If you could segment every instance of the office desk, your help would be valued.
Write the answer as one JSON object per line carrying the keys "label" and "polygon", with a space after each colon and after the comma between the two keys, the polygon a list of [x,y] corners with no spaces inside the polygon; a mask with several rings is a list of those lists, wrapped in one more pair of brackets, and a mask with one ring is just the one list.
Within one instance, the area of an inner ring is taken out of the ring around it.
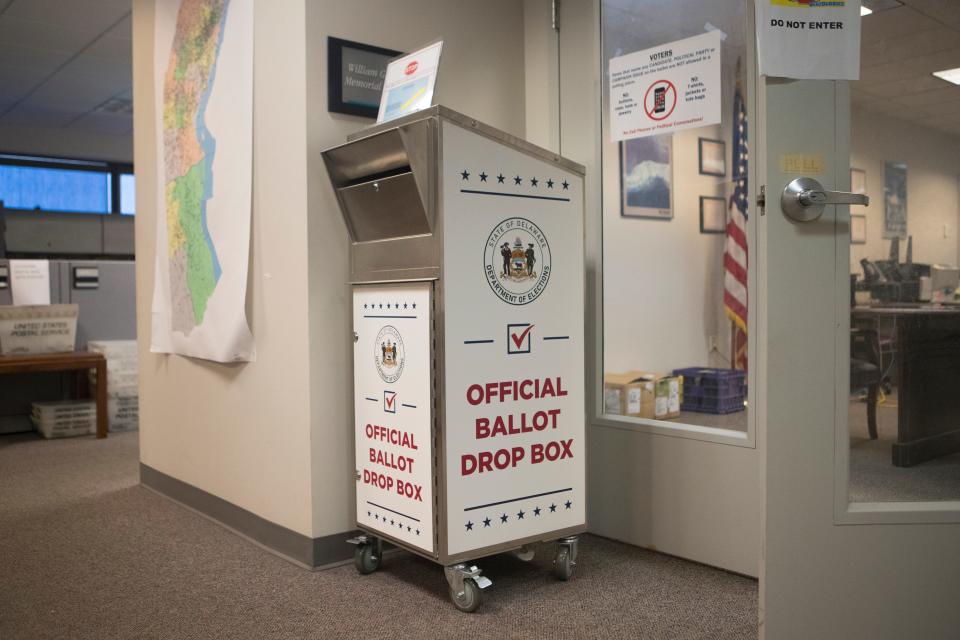
{"label": "office desk", "polygon": [[960,308],[955,306],[941,307],[914,305],[895,306],[853,307],[851,323],[853,327],[868,325],[876,328],[880,322],[892,322],[894,333],[894,354],[898,377],[898,434],[892,450],[893,465],[903,467],[911,466],[941,456],[960,451]]}
{"label": "office desk", "polygon": [[95,394],[97,413],[97,423],[96,438],[107,438],[107,373],[106,360],[102,353],[86,352],[60,352],[53,353],[14,355],[0,355],[0,374],[34,373],[41,372],[61,372],[72,371],[84,373],[95,368],[97,372]]}

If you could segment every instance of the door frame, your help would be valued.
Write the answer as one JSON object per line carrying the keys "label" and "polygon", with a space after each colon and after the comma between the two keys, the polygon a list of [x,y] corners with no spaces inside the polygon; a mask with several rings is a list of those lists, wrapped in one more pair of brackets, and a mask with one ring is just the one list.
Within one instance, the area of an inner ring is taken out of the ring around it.
{"label": "door frame", "polygon": [[[559,57],[560,147],[556,151],[585,165],[587,296],[586,324],[588,477],[590,531],[604,536],[755,577],[759,575],[761,502],[759,467],[760,406],[752,399],[746,433],[649,420],[642,423],[602,416],[603,326],[602,293],[603,276],[601,160],[602,156],[602,85],[601,0],[560,3]],[[760,399],[762,368],[754,365],[760,342],[755,319],[747,338],[752,360],[749,381],[751,398]],[[632,512],[614,516],[602,499],[622,477]],[[749,315],[758,319],[760,273],[750,268]],[[746,72],[748,115],[757,110],[756,73]],[[746,69],[755,68],[755,37],[747,37]],[[746,11],[748,33],[752,33],[754,16],[752,0]],[[756,163],[751,161],[749,181],[755,191],[758,173]],[[635,463],[649,470],[650,479],[633,473]],[[757,242],[756,222],[751,220],[749,242]],[[620,452],[626,448],[635,456],[628,461]],[[602,462],[603,474],[596,471]]]}

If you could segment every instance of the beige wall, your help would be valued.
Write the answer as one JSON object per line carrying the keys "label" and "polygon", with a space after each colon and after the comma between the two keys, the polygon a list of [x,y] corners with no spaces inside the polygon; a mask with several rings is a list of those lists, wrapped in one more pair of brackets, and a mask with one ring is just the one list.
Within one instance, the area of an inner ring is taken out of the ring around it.
{"label": "beige wall", "polygon": [[327,112],[326,39],[329,35],[407,51],[439,37],[445,41],[436,100],[517,135],[524,133],[523,4],[505,0],[484,3],[417,1],[255,0],[254,189],[248,307],[258,355],[257,362],[230,366],[149,353],[150,318],[155,252],[156,198],[153,89],[153,0],[134,0],[135,152],[138,180],[138,328],[141,339],[141,462],[299,533],[314,537],[342,532],[353,527],[352,360],[350,334],[347,238],[320,156],[321,149],[344,142],[347,134],[369,125],[371,121]]}
{"label": "beige wall", "polygon": [[356,0],[346,3],[329,0],[317,0],[306,5],[307,57],[307,119],[309,207],[310,392],[313,513],[313,532],[316,537],[343,531],[353,525],[353,507],[352,352],[349,306],[348,237],[319,153],[325,148],[345,142],[346,135],[371,124],[370,120],[327,112],[327,35],[407,52],[438,38],[445,40],[435,101],[522,137],[524,130],[524,80],[523,5],[511,0],[497,0],[483,3],[434,0],[406,0],[401,3],[378,0]]}
{"label": "beige wall", "polygon": [[[958,224],[960,220],[960,140],[953,136],[901,120],[856,109],[851,118],[851,166],[865,170],[867,175],[867,192],[872,202],[868,208],[854,207],[851,213],[867,215],[867,244],[851,246],[851,272],[863,275],[859,260],[865,257],[872,260],[887,259],[891,240],[882,238],[884,213],[884,161],[906,162],[907,168],[908,234],[913,236],[914,262],[958,265]],[[901,261],[906,258],[906,244],[901,240]]]}

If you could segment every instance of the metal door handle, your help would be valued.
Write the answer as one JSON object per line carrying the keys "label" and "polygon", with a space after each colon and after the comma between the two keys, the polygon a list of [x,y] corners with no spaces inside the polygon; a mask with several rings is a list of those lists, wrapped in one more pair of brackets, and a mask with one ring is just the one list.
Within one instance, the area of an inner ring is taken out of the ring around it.
{"label": "metal door handle", "polygon": [[781,196],[781,207],[785,215],[798,222],[808,222],[816,220],[822,215],[825,205],[834,204],[869,205],[869,197],[863,194],[825,190],[821,183],[814,179],[805,177],[793,179],[785,188]]}

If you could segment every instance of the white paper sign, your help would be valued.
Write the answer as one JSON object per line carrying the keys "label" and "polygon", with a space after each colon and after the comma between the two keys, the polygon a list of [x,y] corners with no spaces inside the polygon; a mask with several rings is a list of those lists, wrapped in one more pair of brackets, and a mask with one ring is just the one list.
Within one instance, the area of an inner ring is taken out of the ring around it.
{"label": "white paper sign", "polygon": [[354,345],[356,470],[358,474],[356,498],[357,522],[368,529],[429,552],[433,551],[433,525],[431,407],[431,384],[432,356],[430,346],[431,283],[358,286],[354,288],[353,301],[354,327],[358,337]]}
{"label": "white paper sign", "polygon": [[756,5],[759,66],[760,74],[799,79],[838,79],[859,80],[860,54],[860,2],[856,0],[758,0]]}
{"label": "white paper sign", "polygon": [[583,180],[580,176],[445,121],[442,134],[444,183],[445,347],[445,454],[447,551],[452,555],[473,552],[582,526],[585,521],[584,348]]}
{"label": "white paper sign", "polygon": [[14,305],[46,305],[51,303],[50,288],[49,260],[19,260],[13,259],[9,261],[10,271],[10,279],[12,294],[12,301]]}
{"label": "white paper sign", "polygon": [[721,33],[715,30],[700,35],[610,59],[609,63],[611,136],[614,142],[714,124],[721,122]]}
{"label": "white paper sign", "polygon": [[397,58],[389,63],[386,71],[377,122],[386,122],[431,106],[442,47],[442,41],[407,55]]}

